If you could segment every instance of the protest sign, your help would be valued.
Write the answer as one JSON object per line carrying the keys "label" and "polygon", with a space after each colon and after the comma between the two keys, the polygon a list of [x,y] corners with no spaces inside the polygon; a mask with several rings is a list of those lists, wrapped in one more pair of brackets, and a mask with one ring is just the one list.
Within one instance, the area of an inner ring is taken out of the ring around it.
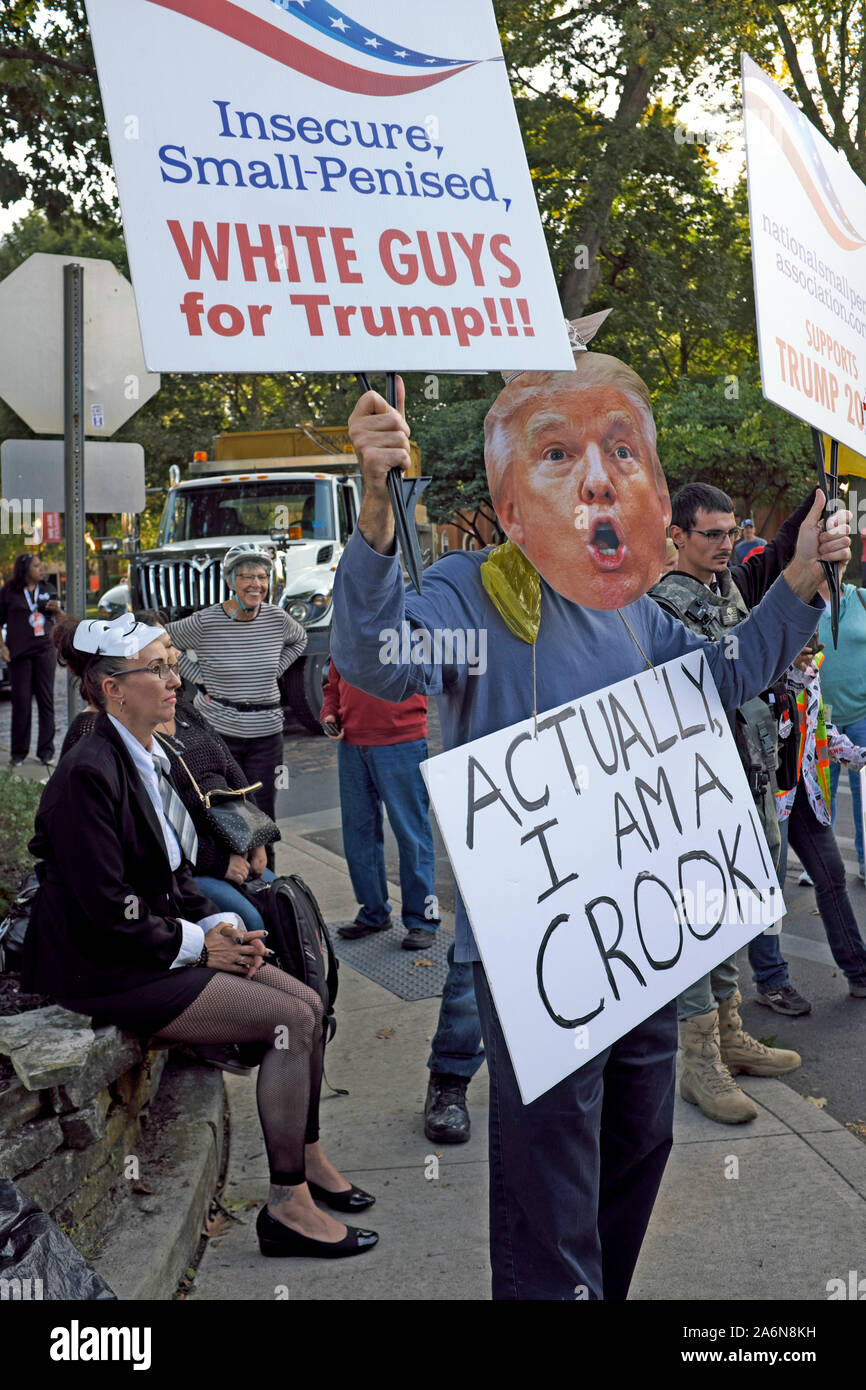
{"label": "protest sign", "polygon": [[86,0],[147,361],[167,371],[485,369],[519,366],[570,370],[571,355],[489,0],[442,0],[434,6],[406,5],[396,0],[346,0],[347,10],[314,0]]}
{"label": "protest sign", "polygon": [[763,395],[859,454],[865,453],[864,394],[866,387],[866,187],[832,146],[754,62],[743,55],[742,74],[752,251]]}
{"label": "protest sign", "polygon": [[539,716],[537,737],[532,718],[430,759],[421,767],[483,961],[525,1104],[594,1057],[783,915],[784,903],[751,793],[708,665],[700,650]]}

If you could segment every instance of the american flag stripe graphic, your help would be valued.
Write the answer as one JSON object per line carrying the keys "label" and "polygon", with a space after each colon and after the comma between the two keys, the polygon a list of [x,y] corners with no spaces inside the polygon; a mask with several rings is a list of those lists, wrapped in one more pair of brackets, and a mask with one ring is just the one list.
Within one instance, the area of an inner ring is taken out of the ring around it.
{"label": "american flag stripe graphic", "polygon": [[762,121],[782,152],[825,229],[840,248],[846,250],[860,250],[866,243],[863,233],[853,224],[846,211],[820,155],[812,125],[801,111],[791,113],[788,108],[780,106],[776,86],[764,73],[750,75],[746,82],[746,104]]}
{"label": "american flag stripe graphic", "polygon": [[372,57],[404,67],[431,66],[442,68],[468,65],[468,60],[443,58],[408,48],[366,28],[326,0],[271,0],[281,9],[333,39],[352,48],[361,56]]}
{"label": "american flag stripe graphic", "polygon": [[[387,59],[410,68],[422,63],[428,70],[421,72],[384,73],[345,62],[303,41],[287,31],[256,16],[227,0],[147,0],[152,4],[158,5],[209,27],[294,70],[342,91],[373,96],[405,95],[431,87],[475,65],[475,60],[465,62],[423,56],[412,50],[402,50],[398,44],[389,45],[393,55]],[[348,28],[335,30],[331,36],[348,43],[349,19],[333,7],[317,2],[316,19],[323,18],[329,25],[314,23],[321,32],[330,32],[330,18],[341,20]],[[384,45],[385,40],[356,25],[357,36],[350,45],[359,56],[383,56],[365,42],[365,38],[375,38]],[[282,10],[295,14],[301,0],[279,5]],[[297,14],[313,24],[313,16],[304,16],[301,9]],[[314,0],[308,0],[311,9]]]}

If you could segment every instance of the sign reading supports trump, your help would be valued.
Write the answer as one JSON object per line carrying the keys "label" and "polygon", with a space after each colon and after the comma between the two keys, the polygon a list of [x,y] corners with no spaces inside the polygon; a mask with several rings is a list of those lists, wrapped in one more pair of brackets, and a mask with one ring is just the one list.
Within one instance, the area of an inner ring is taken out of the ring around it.
{"label": "sign reading supports trump", "polygon": [[437,0],[436,5],[406,4],[398,0],[154,0],[86,0],[147,361],[169,371],[355,370],[505,368],[571,369],[572,360],[489,0]]}
{"label": "sign reading supports trump", "polygon": [[423,772],[502,1023],[524,1103],[529,1103],[625,1034],[783,915],[784,903],[751,793],[710,671],[700,652],[694,652],[538,717],[504,729],[426,761]]}
{"label": "sign reading supports trump", "polygon": [[743,55],[742,74],[751,235],[762,385],[766,397],[861,455],[866,452],[864,397],[866,390],[866,186],[832,146],[756,64]]}

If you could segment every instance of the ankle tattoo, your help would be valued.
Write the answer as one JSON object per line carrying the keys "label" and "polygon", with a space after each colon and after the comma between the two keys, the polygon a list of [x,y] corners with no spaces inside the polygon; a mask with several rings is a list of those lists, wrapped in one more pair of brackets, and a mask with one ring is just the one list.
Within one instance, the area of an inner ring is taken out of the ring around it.
{"label": "ankle tattoo", "polygon": [[284,1202],[288,1204],[291,1200],[294,1194],[295,1189],[289,1186],[275,1185],[271,1185],[268,1205],[273,1206],[277,1206]]}

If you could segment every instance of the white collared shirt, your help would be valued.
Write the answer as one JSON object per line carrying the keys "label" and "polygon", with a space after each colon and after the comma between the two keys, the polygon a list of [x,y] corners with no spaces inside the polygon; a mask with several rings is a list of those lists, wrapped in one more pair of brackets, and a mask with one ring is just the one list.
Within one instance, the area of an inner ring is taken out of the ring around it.
{"label": "white collared shirt", "polygon": [[[154,763],[155,758],[167,775],[170,769],[170,762],[165,752],[155,739],[151,738],[151,749],[147,749],[110,713],[109,719],[131,756],[151,802],[161,828],[170,867],[173,871],[179,867],[182,857],[177,838],[165,815],[159,788],[158,776]],[[195,963],[201,954],[205,933],[219,922],[230,921],[241,931],[245,930],[239,915],[228,910],[209,915],[196,925],[182,918],[183,940],[180,949],[170,968],[174,969]]]}

